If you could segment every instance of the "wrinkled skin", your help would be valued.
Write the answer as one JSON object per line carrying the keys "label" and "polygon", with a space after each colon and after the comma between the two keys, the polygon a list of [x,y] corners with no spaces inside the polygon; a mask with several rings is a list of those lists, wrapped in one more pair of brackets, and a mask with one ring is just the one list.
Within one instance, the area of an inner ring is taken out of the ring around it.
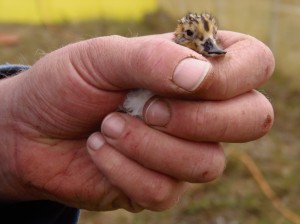
{"label": "wrinkled skin", "polygon": [[[227,53],[222,59],[212,58],[207,59],[189,49],[172,42],[172,34],[127,38],[117,36],[101,37],[69,45],[51,53],[42,58],[28,70],[16,76],[0,81],[0,147],[0,196],[3,201],[52,200],[71,206],[93,210],[110,210],[121,208],[134,212],[144,209],[157,210],[164,210],[175,204],[182,195],[188,182],[201,183],[213,180],[223,173],[225,165],[225,156],[219,142],[243,142],[256,139],[267,133],[272,125],[274,116],[272,106],[266,98],[254,89],[269,79],[274,69],[274,58],[269,49],[259,41],[249,36],[233,32],[219,31],[219,40]],[[151,102],[147,103],[144,116],[145,122],[121,113],[115,112],[129,90],[135,88],[149,89],[161,96],[153,99],[168,109],[169,114],[156,113]],[[191,91],[181,87],[173,77],[174,73],[187,73],[196,72],[187,66],[184,70],[179,65],[184,58],[194,58],[212,64],[202,83]],[[102,131],[98,130],[102,122]]]}

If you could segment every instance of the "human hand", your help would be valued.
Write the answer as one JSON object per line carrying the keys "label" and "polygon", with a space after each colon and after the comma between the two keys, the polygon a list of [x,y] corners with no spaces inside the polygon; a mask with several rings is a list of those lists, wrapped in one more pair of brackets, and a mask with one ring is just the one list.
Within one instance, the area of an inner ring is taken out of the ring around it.
{"label": "human hand", "polygon": [[[224,59],[209,59],[212,67],[203,62],[208,60],[190,50],[171,42],[171,34],[133,38],[113,37],[102,37],[70,45],[47,55],[36,63],[32,68],[15,77],[0,81],[1,112],[4,116],[0,120],[1,131],[0,142],[6,147],[0,151],[2,183],[0,193],[1,199],[12,200],[26,200],[45,199],[58,201],[71,206],[95,210],[109,210],[121,207],[131,211],[138,211],[144,208],[155,210],[161,210],[167,208],[176,202],[184,189],[184,182],[204,182],[212,180],[221,174],[225,165],[225,156],[219,143],[203,143],[209,141],[213,142],[228,141],[246,141],[258,138],[266,133],[272,125],[273,117],[272,107],[265,97],[252,89],[266,81],[273,71],[274,63],[272,54],[263,44],[251,37],[231,32],[220,32],[220,39],[228,53]],[[145,110],[145,121],[148,125],[125,114],[113,113],[124,99],[127,91],[134,88],[145,88],[167,98],[161,97],[157,100],[150,102]],[[91,134],[105,117],[102,127],[103,135],[98,132]],[[178,100],[183,99],[197,99],[201,101]],[[88,153],[86,149],[86,142],[89,135],[88,146]],[[210,70],[204,78],[204,70]],[[223,100],[221,101],[203,101],[204,100]]]}

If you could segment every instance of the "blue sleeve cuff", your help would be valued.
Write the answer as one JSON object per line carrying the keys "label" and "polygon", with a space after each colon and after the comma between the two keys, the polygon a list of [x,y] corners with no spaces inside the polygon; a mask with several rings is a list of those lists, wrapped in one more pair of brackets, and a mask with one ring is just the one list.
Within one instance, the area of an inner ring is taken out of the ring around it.
{"label": "blue sleeve cuff", "polygon": [[0,79],[3,78],[13,75],[20,72],[24,70],[26,70],[30,68],[31,67],[26,65],[12,64],[3,64],[5,65],[0,65]]}
{"label": "blue sleeve cuff", "polygon": [[50,201],[27,201],[29,202],[7,203],[0,203],[0,212],[1,220],[9,220],[9,223],[15,224],[19,223],[42,224],[77,224],[79,217],[79,209],[68,207],[59,203]]}

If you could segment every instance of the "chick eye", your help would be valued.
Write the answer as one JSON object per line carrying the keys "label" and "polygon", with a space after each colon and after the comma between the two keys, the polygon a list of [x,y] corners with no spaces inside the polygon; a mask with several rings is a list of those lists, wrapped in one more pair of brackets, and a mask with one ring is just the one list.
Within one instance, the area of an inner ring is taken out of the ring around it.
{"label": "chick eye", "polygon": [[186,30],[186,34],[189,36],[193,36],[194,32],[190,30]]}

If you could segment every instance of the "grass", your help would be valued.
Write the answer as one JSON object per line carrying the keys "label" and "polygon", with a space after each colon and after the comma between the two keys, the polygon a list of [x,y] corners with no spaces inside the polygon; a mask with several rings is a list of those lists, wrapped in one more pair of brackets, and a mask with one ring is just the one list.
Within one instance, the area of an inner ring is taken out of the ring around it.
{"label": "grass", "polygon": [[[120,210],[112,212],[94,212],[82,211],[80,224],[108,223],[113,224],[119,223],[126,224],[158,223],[165,224],[194,224],[198,223],[211,224],[270,224],[286,224],[290,223],[275,210],[271,203],[260,190],[253,178],[242,162],[231,154],[231,150],[242,150],[248,153],[255,161],[267,180],[284,204],[300,215],[300,202],[298,198],[300,194],[300,177],[299,173],[300,167],[298,160],[300,156],[300,136],[299,132],[300,122],[300,90],[295,87],[293,78],[284,76],[277,72],[269,82],[262,87],[270,99],[274,107],[276,117],[273,129],[268,135],[256,141],[243,144],[226,144],[225,147],[228,154],[228,164],[224,174],[220,179],[211,183],[199,185],[193,185],[178,205],[167,211],[159,213],[145,211],[138,214],[133,214]],[[116,34],[127,36],[132,36],[172,31],[175,24],[162,12],[155,15],[148,15],[141,24],[129,23],[120,23],[105,21],[94,21],[86,23],[69,24],[57,26],[34,26],[0,25],[1,33],[13,33],[19,35],[20,41],[19,45],[9,47],[1,46],[0,63],[13,63],[32,64],[40,57],[46,53],[70,43],[97,36]]]}

